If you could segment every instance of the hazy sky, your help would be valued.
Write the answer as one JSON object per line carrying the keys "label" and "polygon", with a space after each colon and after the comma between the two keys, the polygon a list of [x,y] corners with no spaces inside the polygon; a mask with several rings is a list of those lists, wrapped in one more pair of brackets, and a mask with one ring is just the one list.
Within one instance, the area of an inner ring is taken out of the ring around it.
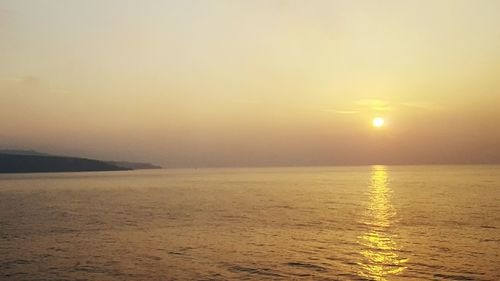
{"label": "hazy sky", "polygon": [[[415,1],[234,1],[105,1],[101,0],[63,1],[44,1],[0,0],[0,148],[31,148],[47,152],[117,160],[143,160],[176,167],[268,165],[296,165],[424,163],[479,163],[500,162],[500,1],[419,0]],[[378,129],[371,127],[371,119],[377,116],[385,117],[387,126]]]}

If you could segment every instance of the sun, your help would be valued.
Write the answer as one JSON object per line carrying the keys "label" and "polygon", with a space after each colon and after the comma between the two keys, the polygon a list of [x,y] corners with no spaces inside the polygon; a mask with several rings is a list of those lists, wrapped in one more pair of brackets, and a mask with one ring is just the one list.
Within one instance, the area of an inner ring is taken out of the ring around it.
{"label": "sun", "polygon": [[372,120],[372,122],[373,126],[377,128],[379,128],[383,126],[385,121],[384,120],[384,119],[380,117],[377,117]]}

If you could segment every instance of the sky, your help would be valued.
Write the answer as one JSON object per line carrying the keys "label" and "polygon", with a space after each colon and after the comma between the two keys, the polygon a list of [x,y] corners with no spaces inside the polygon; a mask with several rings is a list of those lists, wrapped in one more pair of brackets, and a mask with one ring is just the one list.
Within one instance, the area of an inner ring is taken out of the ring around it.
{"label": "sky", "polygon": [[[451,164],[500,163],[500,1],[477,0],[353,1],[240,1],[234,0],[184,1],[138,1],[84,0],[52,1],[0,0],[0,148],[33,149],[45,152],[110,160],[147,161],[171,167],[274,166],[388,164]],[[385,127],[375,129],[370,122],[377,116],[385,119]]]}

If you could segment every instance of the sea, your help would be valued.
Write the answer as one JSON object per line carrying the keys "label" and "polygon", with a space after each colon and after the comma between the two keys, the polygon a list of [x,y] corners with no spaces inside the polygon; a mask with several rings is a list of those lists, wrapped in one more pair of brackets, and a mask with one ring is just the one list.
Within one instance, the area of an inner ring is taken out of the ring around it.
{"label": "sea", "polygon": [[0,280],[306,280],[500,280],[500,166],[387,166],[197,169],[174,169],[108,172],[25,174],[0,174]]}

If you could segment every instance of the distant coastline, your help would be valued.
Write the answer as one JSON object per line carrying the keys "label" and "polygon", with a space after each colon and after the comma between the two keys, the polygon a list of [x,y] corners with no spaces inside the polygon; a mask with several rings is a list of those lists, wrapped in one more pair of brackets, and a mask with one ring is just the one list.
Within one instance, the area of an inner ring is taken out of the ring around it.
{"label": "distant coastline", "polygon": [[102,171],[121,171],[143,169],[160,169],[161,167],[153,164],[145,163],[110,161],[104,161],[93,159],[51,155],[31,150],[0,150],[0,173],[33,173],[56,172],[79,172]]}
{"label": "distant coastline", "polygon": [[160,166],[149,163],[134,162],[122,161],[106,161],[106,163],[116,166],[133,170],[144,169],[162,169],[162,167]]}

